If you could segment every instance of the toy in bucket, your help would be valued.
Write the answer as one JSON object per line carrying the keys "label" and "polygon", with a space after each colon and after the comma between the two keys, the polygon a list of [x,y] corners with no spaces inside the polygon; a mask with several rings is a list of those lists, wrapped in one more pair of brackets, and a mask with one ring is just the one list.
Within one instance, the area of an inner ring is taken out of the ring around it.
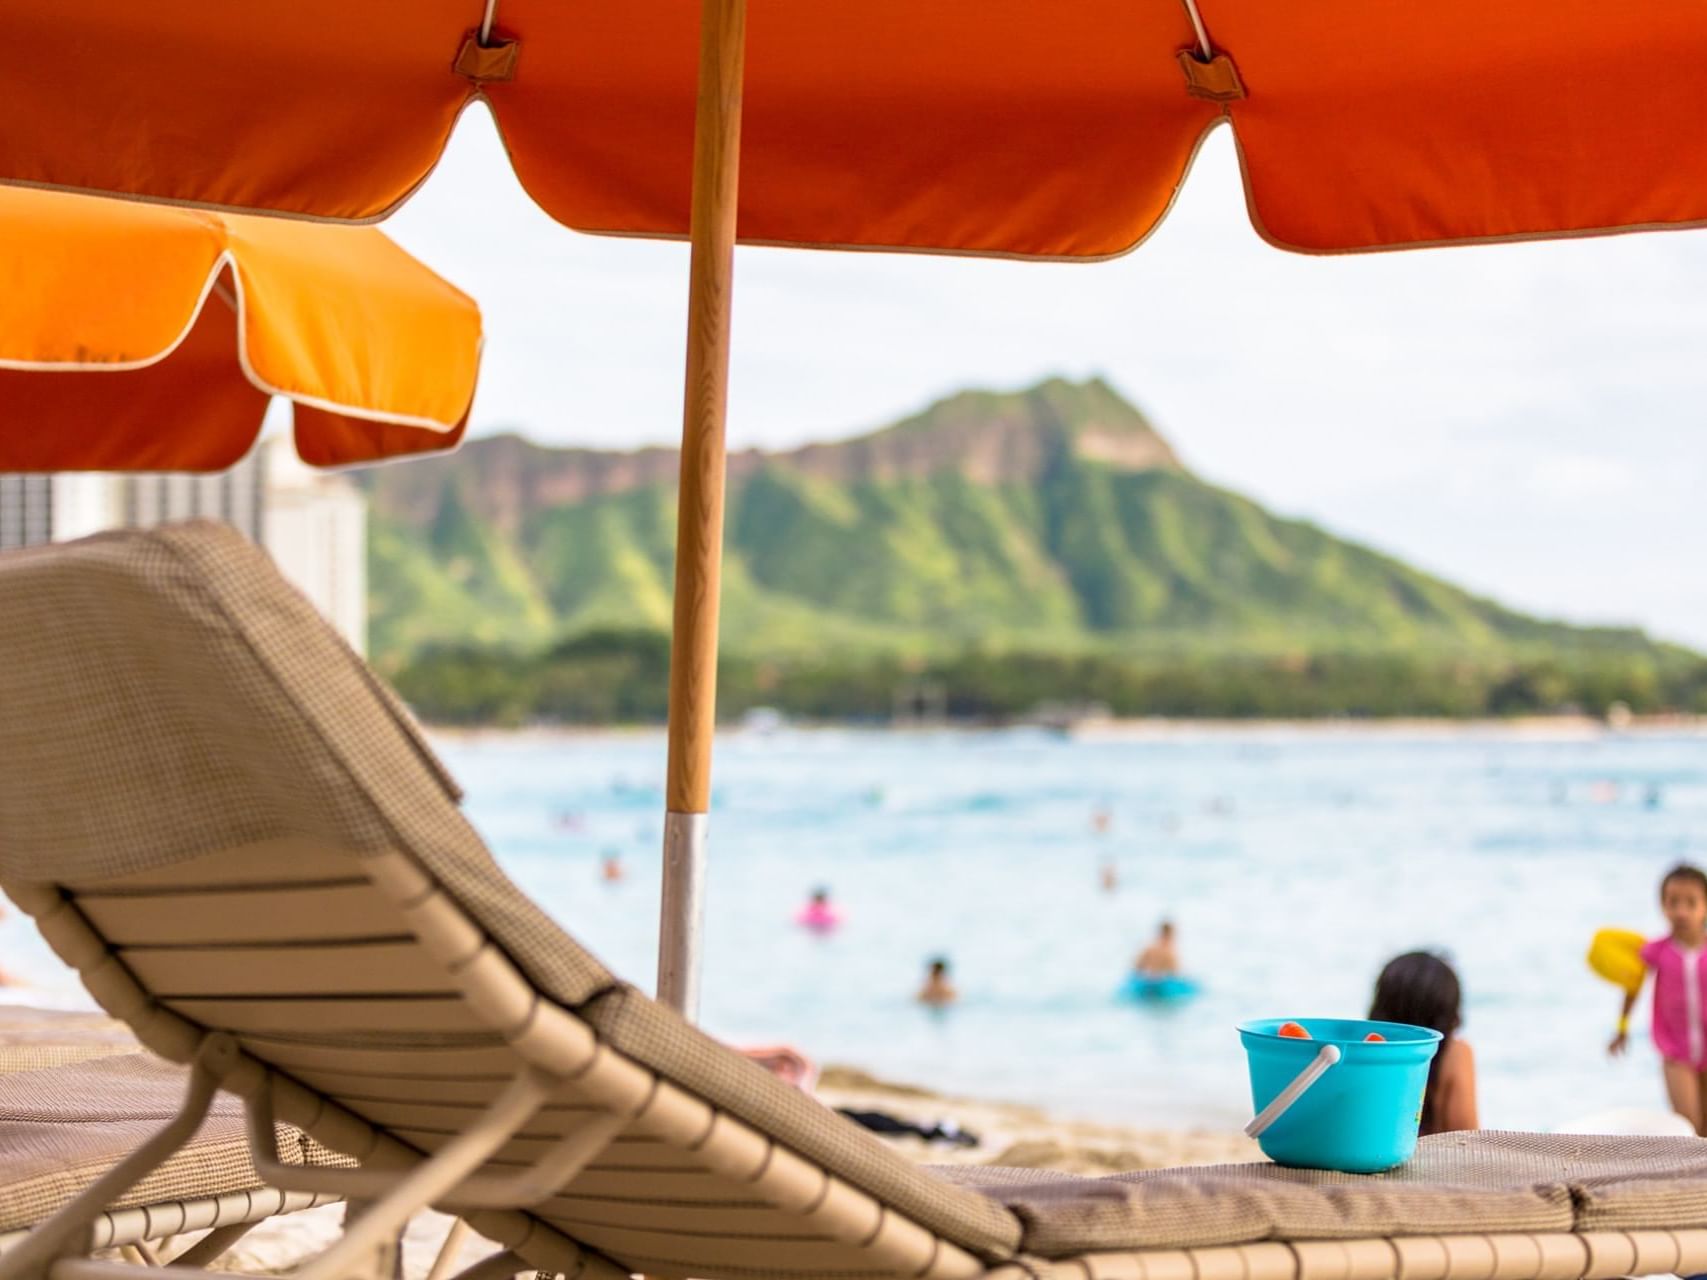
{"label": "toy in bucket", "polygon": [[1238,1031],[1247,1055],[1255,1117],[1246,1129],[1269,1158],[1282,1165],[1362,1173],[1381,1172],[1403,1163],[1414,1153],[1430,1064],[1443,1038],[1437,1031],[1400,1023],[1338,1019],[1263,1019],[1240,1024]]}

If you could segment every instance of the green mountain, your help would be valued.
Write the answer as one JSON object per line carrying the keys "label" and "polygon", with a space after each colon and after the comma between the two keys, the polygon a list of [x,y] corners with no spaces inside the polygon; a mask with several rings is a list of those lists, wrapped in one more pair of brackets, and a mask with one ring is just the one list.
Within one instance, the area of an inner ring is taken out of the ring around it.
{"label": "green mountain", "polygon": [[[1403,652],[1485,658],[1586,651],[1637,652],[1654,648],[1639,631],[1572,627],[1523,615],[1302,521],[1286,519],[1191,474],[1143,415],[1104,382],[1055,380],[1016,393],[961,392],[872,435],[785,452],[731,455],[722,628],[727,649],[755,656],[799,656],[827,650],[927,657],[980,647],[1047,652],[1266,655]],[[370,568],[371,650],[392,669],[423,649],[458,644],[533,650],[593,630],[668,628],[673,561],[675,452],[662,449],[621,452],[548,448],[506,435],[469,442],[455,455],[367,473],[371,505]]]}

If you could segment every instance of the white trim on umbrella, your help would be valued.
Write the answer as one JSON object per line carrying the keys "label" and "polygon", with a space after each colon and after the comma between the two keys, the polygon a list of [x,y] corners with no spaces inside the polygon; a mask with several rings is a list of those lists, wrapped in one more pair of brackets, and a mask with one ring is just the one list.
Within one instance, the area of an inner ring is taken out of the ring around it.
{"label": "white trim on umbrella", "polygon": [[[456,430],[466,418],[473,395],[452,421],[445,422],[435,418],[344,404],[336,401],[275,386],[256,373],[247,348],[245,320],[246,306],[237,259],[230,249],[223,250],[215,260],[183,328],[170,343],[155,355],[127,361],[30,361],[0,358],[0,370],[49,373],[87,373],[135,371],[157,365],[176,353],[200,320],[210,295],[216,292],[232,308],[236,326],[236,346],[238,366],[246,380],[265,395],[280,397],[306,407],[351,418],[448,434]],[[228,271],[232,283],[230,295],[218,287],[221,279]],[[477,338],[476,353],[477,360],[483,348],[484,335]]]}

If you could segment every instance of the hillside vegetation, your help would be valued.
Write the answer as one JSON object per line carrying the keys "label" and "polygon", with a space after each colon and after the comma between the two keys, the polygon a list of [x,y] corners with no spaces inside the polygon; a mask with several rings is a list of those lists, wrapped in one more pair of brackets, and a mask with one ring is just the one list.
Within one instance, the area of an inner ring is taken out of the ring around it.
{"label": "hillside vegetation", "polygon": [[[1196,477],[1138,410],[1104,382],[1052,380],[1016,393],[964,392],[871,435],[781,453],[745,452],[731,457],[723,610],[727,706],[767,699],[825,714],[880,714],[898,685],[922,677],[968,689],[973,668],[1020,697],[1091,698],[1134,711],[1149,707],[1296,714],[1355,709],[1480,714],[1499,704],[1495,690],[1521,672],[1540,673],[1512,705],[1582,700],[1596,689],[1663,705],[1695,661],[1630,629],[1574,627],[1525,615]],[[547,661],[585,671],[622,666],[641,682],[666,655],[674,545],[675,453],[546,448],[504,436],[472,441],[455,455],[369,473],[371,650],[389,672],[412,669],[415,694],[427,710],[451,715],[453,699],[433,692],[452,669],[502,683]],[[500,699],[503,717],[601,715],[588,694],[560,697],[555,711],[518,687]],[[638,687],[631,706],[605,708],[619,718],[650,718],[656,709]],[[1229,696],[1250,681],[1293,688],[1288,697]],[[968,713],[1010,714],[991,686]],[[1349,694],[1352,668],[1378,697]],[[1302,672],[1314,672],[1315,692],[1303,696]]]}

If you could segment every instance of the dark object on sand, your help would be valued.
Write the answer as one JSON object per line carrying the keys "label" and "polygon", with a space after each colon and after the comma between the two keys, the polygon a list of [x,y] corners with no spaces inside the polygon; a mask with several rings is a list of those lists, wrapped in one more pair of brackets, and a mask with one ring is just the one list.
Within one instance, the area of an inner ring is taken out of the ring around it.
{"label": "dark object on sand", "polygon": [[971,1147],[979,1145],[980,1140],[976,1135],[963,1130],[951,1120],[941,1120],[928,1128],[883,1112],[837,1108],[838,1113],[872,1132],[887,1136],[916,1136],[932,1142],[943,1142],[954,1146]]}

